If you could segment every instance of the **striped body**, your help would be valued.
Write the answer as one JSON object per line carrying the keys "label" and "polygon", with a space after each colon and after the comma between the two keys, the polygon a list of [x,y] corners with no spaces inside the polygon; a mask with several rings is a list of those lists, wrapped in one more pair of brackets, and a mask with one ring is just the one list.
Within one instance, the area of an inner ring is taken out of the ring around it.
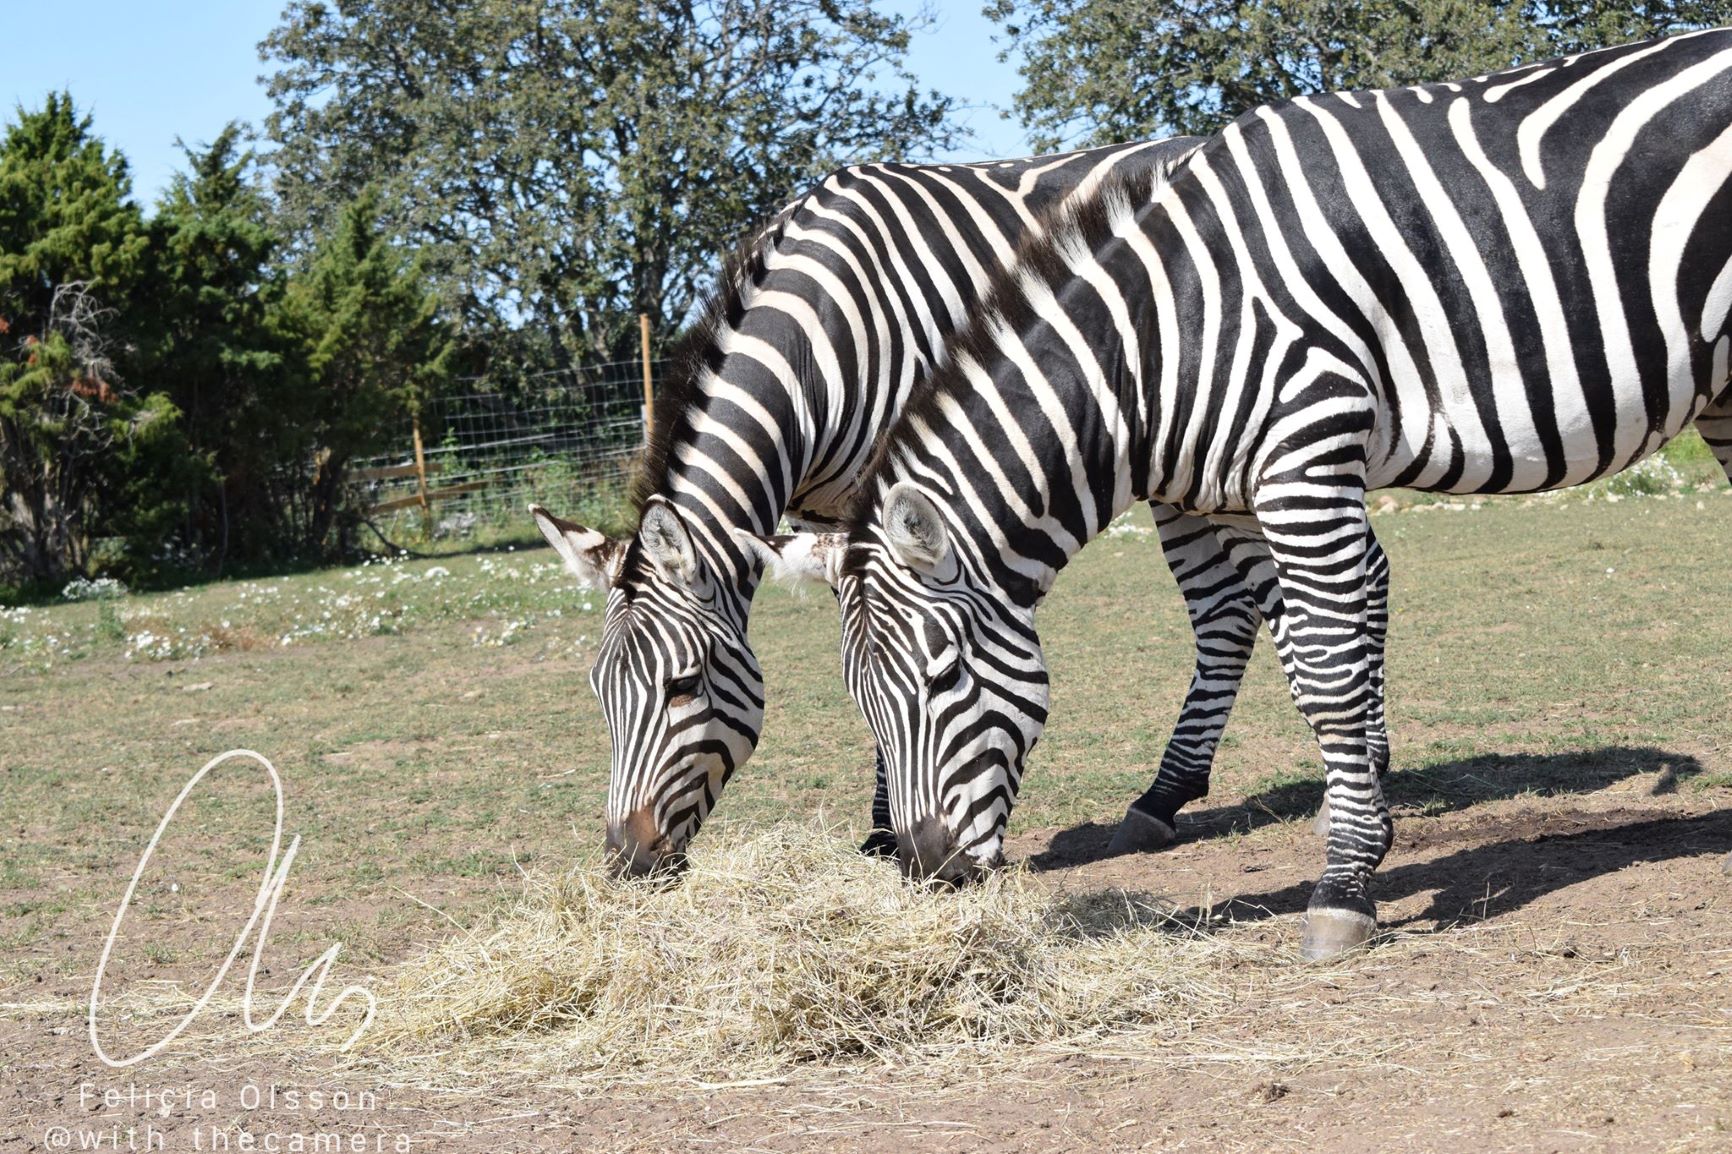
{"label": "striped body", "polygon": [[[684,372],[663,387],[639,496],[644,519],[636,538],[615,542],[538,510],[541,527],[576,572],[609,590],[601,648],[591,677],[613,740],[607,842],[622,867],[637,873],[677,858],[758,740],[764,684],[745,632],[760,558],[732,532],[769,533],[785,514],[801,523],[836,523],[854,500],[865,466],[907,397],[948,355],[949,340],[1044,214],[1125,174],[1161,175],[1198,142],[1177,140],[978,165],[864,165],[842,170],[784,210],[725,273],[721,290],[679,357]],[[1192,764],[1212,722],[1192,708],[1177,747]],[[887,827],[881,789],[874,824]],[[1192,541],[1187,557],[1207,547]]]}
{"label": "striped body", "polygon": [[1732,477],[1732,327],[1732,32],[1718,31],[1600,52],[1461,83],[1312,98],[1250,112],[1198,150],[1161,186],[1134,180],[1105,190],[998,283],[980,322],[959,339],[954,361],[910,402],[874,467],[849,534],[798,543],[833,576],[844,605],[844,670],[889,764],[892,821],[943,877],[995,862],[1024,757],[1039,734],[1048,702],[1033,609],[1068,559],[1134,499],[1155,499],[1208,519],[1246,584],[1258,586],[1290,687],[1324,754],[1330,815],[1326,866],[1307,913],[1305,952],[1320,957],[1365,940],[1375,923],[1367,885],[1392,836],[1377,776],[1383,564],[1370,535],[1364,494],[1386,484],[1459,493],[1518,492],[1580,483],[1629,466],[1695,421]]}

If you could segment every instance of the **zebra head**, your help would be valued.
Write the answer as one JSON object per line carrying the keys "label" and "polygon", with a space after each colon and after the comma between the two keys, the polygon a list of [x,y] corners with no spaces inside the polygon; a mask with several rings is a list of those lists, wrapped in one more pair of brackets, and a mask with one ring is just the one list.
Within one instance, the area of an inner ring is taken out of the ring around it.
{"label": "zebra head", "polygon": [[1025,758],[1040,736],[1047,712],[1048,688],[1044,659],[1030,613],[1003,598],[956,547],[939,506],[918,487],[903,481],[887,491],[878,521],[857,526],[850,534],[799,534],[765,537],[739,533],[740,539],[758,551],[772,576],[825,581],[834,588],[841,604],[844,676],[885,760],[892,822],[903,870],[910,876],[952,883],[1001,864],[1005,826],[1019,787]]}
{"label": "zebra head", "polygon": [[683,866],[685,849],[712,808],[725,783],[754,750],[762,725],[764,692],[761,669],[746,639],[743,603],[722,559],[707,555],[672,503],[651,497],[634,538],[614,539],[531,506],[539,527],[579,581],[607,592],[602,643],[589,677],[611,736],[611,770],[606,816],[606,849],[616,874],[637,876]]}

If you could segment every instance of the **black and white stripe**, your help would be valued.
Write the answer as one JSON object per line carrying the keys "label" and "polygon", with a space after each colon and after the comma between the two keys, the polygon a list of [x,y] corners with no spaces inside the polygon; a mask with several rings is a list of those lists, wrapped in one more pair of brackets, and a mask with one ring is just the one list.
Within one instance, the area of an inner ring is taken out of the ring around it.
{"label": "black and white stripe", "polygon": [[[1133,173],[1157,180],[1200,142],[1184,139],[977,165],[859,165],[838,172],[783,211],[724,275],[721,289],[681,356],[684,375],[663,386],[639,498],[644,520],[637,537],[616,542],[538,509],[538,523],[575,573],[609,590],[603,641],[591,678],[613,738],[607,843],[622,866],[635,873],[677,859],[758,739],[764,685],[745,630],[759,573],[759,549],[732,533],[768,534],[785,514],[800,524],[835,523],[846,513],[871,455],[910,393],[947,359],[951,334],[966,321],[992,279],[1041,228],[1042,215]],[[1218,699],[1204,708],[1189,702],[1179,730],[1186,765],[1205,768],[1225,707]],[[873,824],[889,826],[881,774]],[[1219,671],[1198,677],[1218,686],[1230,679]],[[1201,538],[1186,544],[1187,555],[1207,548]]]}
{"label": "black and white stripe", "polygon": [[[868,481],[850,533],[797,544],[834,576],[842,600],[849,681],[888,762],[894,828],[943,877],[995,861],[1025,753],[1039,735],[1048,699],[1033,609],[1070,556],[1135,499],[1161,500],[1216,525],[1216,543],[1268,618],[1295,699],[1324,752],[1329,813],[1326,864],[1306,915],[1305,953],[1323,957],[1367,940],[1376,922],[1368,881],[1390,844],[1391,823],[1379,784],[1383,562],[1369,530],[1365,492],[1392,484],[1459,493],[1519,492],[1581,483],[1630,466],[1695,421],[1732,477],[1732,182],[1732,31],[1713,31],[1568,58],[1464,82],[1302,99],[1244,115],[1158,184],[1136,179],[1107,188],[1002,279],[949,365],[909,401]],[[1165,766],[1143,817],[1166,824],[1187,789]],[[1251,630],[1231,613],[1205,620],[1198,633],[1234,652]]]}

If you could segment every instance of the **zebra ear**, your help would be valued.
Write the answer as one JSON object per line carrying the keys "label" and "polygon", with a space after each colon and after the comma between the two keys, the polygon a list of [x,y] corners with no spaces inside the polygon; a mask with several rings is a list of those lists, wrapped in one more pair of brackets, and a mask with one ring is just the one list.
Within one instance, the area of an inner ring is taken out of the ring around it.
{"label": "zebra ear", "polygon": [[659,496],[651,499],[645,508],[637,534],[645,552],[664,578],[689,585],[696,579],[698,571],[697,555],[689,532],[680,516],[671,504]]}
{"label": "zebra ear", "polygon": [[761,563],[767,576],[784,583],[823,582],[834,588],[838,585],[847,542],[845,533],[802,533],[762,536],[735,528],[734,535],[748,557]]}
{"label": "zebra ear", "polygon": [[891,550],[905,566],[926,570],[938,568],[949,555],[951,549],[948,531],[936,505],[919,487],[904,480],[892,486],[885,498],[882,513],[882,521]]}
{"label": "zebra ear", "polygon": [[626,542],[610,538],[599,532],[559,518],[539,505],[531,504],[529,509],[542,533],[560,555],[569,571],[588,587],[605,590],[616,581],[626,550]]}

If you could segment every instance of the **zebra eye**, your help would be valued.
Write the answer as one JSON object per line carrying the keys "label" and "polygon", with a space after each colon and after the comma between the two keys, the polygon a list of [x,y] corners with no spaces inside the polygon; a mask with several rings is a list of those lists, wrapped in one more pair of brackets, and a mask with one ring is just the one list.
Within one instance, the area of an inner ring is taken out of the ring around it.
{"label": "zebra eye", "polygon": [[672,679],[666,683],[666,694],[670,701],[693,698],[697,696],[702,684],[701,675],[695,672],[688,675]]}
{"label": "zebra eye", "polygon": [[928,677],[928,691],[934,695],[948,692],[956,687],[959,681],[961,672],[961,662],[959,653],[954,652],[950,655],[949,662]]}

